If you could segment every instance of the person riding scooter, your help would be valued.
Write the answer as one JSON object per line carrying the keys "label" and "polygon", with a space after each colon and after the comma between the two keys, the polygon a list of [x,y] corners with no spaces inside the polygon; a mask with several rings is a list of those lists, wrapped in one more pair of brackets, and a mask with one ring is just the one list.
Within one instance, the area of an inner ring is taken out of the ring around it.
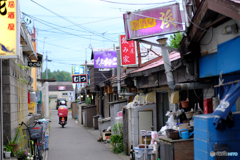
{"label": "person riding scooter", "polygon": [[63,126],[67,124],[68,109],[68,106],[67,108],[65,101],[60,101],[60,105],[58,109],[59,122],[60,126],[61,124],[63,129],[65,127]]}

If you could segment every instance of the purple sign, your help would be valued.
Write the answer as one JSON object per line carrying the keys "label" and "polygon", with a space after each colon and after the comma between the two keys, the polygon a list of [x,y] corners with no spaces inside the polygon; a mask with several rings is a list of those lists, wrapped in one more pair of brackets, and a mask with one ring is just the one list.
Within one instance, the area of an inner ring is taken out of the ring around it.
{"label": "purple sign", "polygon": [[115,51],[95,51],[94,54],[94,68],[117,68],[117,52]]}
{"label": "purple sign", "polygon": [[180,12],[179,5],[178,3],[170,5],[156,8],[152,9],[139,11],[135,12],[130,12],[123,15],[125,26],[124,24],[125,28],[126,39],[129,40],[144,38],[171,33],[175,32],[180,31],[183,29],[182,25],[182,21]]}

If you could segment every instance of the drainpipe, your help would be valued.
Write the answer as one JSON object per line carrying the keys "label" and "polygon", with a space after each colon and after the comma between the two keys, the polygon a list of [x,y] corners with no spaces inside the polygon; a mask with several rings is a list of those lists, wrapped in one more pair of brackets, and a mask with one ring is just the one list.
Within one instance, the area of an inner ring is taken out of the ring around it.
{"label": "drainpipe", "polygon": [[[165,71],[169,88],[172,90],[183,90],[194,89],[198,89],[209,88],[213,86],[211,84],[195,82],[191,83],[187,83],[175,84],[175,83],[172,71],[171,64],[169,56],[168,50],[164,48],[160,48],[162,49],[162,56],[163,58]],[[167,38],[162,36],[159,36],[157,40],[158,41],[160,45],[165,46],[167,43]],[[198,63],[194,62],[195,67],[194,70],[194,74],[197,75],[197,70],[196,66],[197,64]],[[194,78],[196,78],[195,76]]]}
{"label": "drainpipe", "polygon": [[[167,80],[169,87],[169,88],[174,90],[175,86],[175,83],[172,71],[171,64],[168,51],[166,48],[162,47],[161,50],[162,48],[162,56],[163,58],[165,71]],[[167,38],[163,36],[159,36],[157,40],[159,44],[164,46],[167,44],[166,40],[167,42]]]}
{"label": "drainpipe", "polygon": [[121,93],[121,78],[120,80],[121,75],[121,71],[120,58],[120,51],[118,47],[117,52],[117,83],[118,91],[118,95],[123,96],[134,96],[138,93]]}

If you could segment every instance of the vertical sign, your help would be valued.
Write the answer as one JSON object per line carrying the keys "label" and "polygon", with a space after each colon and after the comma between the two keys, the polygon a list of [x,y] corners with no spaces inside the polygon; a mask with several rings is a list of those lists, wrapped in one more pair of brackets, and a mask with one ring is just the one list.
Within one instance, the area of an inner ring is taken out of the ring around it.
{"label": "vertical sign", "polygon": [[1,56],[5,58],[17,58],[19,54],[20,38],[20,20],[18,10],[19,12],[18,5],[18,1],[16,0],[0,0],[0,56]]}
{"label": "vertical sign", "polygon": [[135,65],[136,63],[136,59],[135,46],[135,42],[133,41],[126,41],[125,35],[120,35],[120,46],[121,60],[121,64],[122,66],[129,65]]}

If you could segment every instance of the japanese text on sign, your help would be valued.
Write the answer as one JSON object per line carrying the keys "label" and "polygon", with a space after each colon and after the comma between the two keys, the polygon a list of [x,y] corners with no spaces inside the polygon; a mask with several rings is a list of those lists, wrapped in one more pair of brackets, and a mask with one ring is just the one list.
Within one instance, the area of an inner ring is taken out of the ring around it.
{"label": "japanese text on sign", "polygon": [[124,65],[135,65],[136,63],[135,45],[135,42],[133,41],[126,41],[125,36],[126,35],[122,35],[120,36],[121,56],[121,64]]}
{"label": "japanese text on sign", "polygon": [[16,37],[18,37],[18,33],[20,29],[20,26],[18,22],[17,21],[17,1],[15,0],[0,0],[0,19],[1,17],[0,26],[0,56],[4,56],[6,57],[8,56],[13,58],[18,54],[17,50],[18,52],[20,41],[19,43],[20,39]]}
{"label": "japanese text on sign", "polygon": [[163,34],[170,33],[183,30],[182,18],[181,17],[179,4],[175,2],[175,4],[168,5],[145,10],[141,10],[129,13],[124,14],[123,16],[125,25],[124,24],[126,39],[128,40],[139,39],[162,35]]}
{"label": "japanese text on sign", "polygon": [[94,68],[116,68],[117,66],[117,55],[116,51],[97,51],[95,52],[94,53]]}
{"label": "japanese text on sign", "polygon": [[28,66],[31,67],[41,67],[41,62],[28,62]]}
{"label": "japanese text on sign", "polygon": [[72,83],[87,83],[87,75],[86,74],[83,74],[79,75],[72,75]]}

